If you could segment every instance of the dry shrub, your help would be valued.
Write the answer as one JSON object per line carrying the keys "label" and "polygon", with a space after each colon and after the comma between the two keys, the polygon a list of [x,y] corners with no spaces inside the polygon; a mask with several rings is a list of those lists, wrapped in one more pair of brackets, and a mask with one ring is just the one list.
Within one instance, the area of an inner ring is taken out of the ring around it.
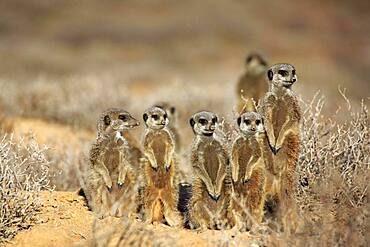
{"label": "dry shrub", "polygon": [[333,118],[327,118],[321,113],[324,106],[324,99],[317,94],[305,110],[301,134],[302,143],[300,158],[297,170],[299,177],[299,181],[297,189],[297,201],[301,208],[304,220],[302,229],[305,234],[300,238],[296,238],[299,243],[305,245],[309,243],[313,246],[317,245],[324,246],[337,246],[365,245],[365,237],[369,230],[369,197],[368,182],[370,178],[369,168],[370,138],[368,109],[364,101],[358,111],[352,110],[347,98],[343,95],[347,102],[349,108],[344,112],[337,111],[337,114],[347,114],[347,120],[343,123],[339,123]]}
{"label": "dry shrub", "polygon": [[37,220],[36,216],[39,211],[40,205],[39,197],[37,192],[46,189],[50,189],[49,182],[49,162],[46,157],[47,147],[39,147],[37,143],[32,136],[25,137],[18,140],[11,136],[3,136],[0,142],[0,243],[15,236],[19,230],[28,228]]}

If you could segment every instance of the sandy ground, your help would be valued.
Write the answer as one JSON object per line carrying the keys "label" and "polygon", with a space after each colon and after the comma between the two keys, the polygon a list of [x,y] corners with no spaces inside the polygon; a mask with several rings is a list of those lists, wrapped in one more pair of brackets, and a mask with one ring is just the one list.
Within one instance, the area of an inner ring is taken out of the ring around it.
{"label": "sandy ground", "polygon": [[[75,246],[92,246],[93,234],[94,217],[92,212],[88,210],[83,197],[79,196],[74,192],[42,192],[41,195],[42,208],[39,216],[39,222],[26,231],[19,233],[6,247],[21,246],[46,247]],[[176,229],[163,225],[144,225],[144,229],[151,231],[155,234],[155,239],[166,239],[171,245],[182,246],[212,246],[219,243],[227,242],[236,244],[252,240],[247,233],[235,235],[234,231],[207,231],[200,233],[183,229]],[[109,229],[121,223],[119,218],[107,218],[94,222],[101,228]],[[104,240],[109,246],[116,246],[119,236],[115,236],[112,239]],[[142,226],[142,223],[132,220],[133,226]]]}

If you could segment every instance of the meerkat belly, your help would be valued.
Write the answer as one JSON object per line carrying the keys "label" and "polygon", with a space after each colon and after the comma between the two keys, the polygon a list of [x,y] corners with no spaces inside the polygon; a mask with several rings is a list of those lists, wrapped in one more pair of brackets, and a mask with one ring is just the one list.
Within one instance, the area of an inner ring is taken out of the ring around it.
{"label": "meerkat belly", "polygon": [[119,154],[118,150],[110,149],[105,153],[103,160],[104,164],[110,173],[111,178],[113,179],[117,177],[118,177],[119,156]]}
{"label": "meerkat belly", "polygon": [[152,147],[158,166],[162,167],[160,168],[164,167],[166,160],[165,162],[166,147],[166,143],[164,138],[158,136],[158,138],[155,138],[152,143],[151,147]]}
{"label": "meerkat belly", "polygon": [[216,181],[217,175],[219,169],[220,163],[219,158],[211,145],[210,145],[206,147],[204,151],[204,166],[209,175],[210,178],[213,183]]}
{"label": "meerkat belly", "polygon": [[246,144],[244,144],[240,151],[240,154],[238,162],[239,162],[239,170],[238,179],[238,183],[242,183],[242,181],[244,178],[246,171],[248,163],[252,155],[252,149]]}
{"label": "meerkat belly", "polygon": [[283,100],[279,99],[277,103],[278,106],[273,113],[273,121],[274,131],[275,137],[278,137],[279,134],[283,125],[285,122],[288,116],[288,112],[289,106]]}

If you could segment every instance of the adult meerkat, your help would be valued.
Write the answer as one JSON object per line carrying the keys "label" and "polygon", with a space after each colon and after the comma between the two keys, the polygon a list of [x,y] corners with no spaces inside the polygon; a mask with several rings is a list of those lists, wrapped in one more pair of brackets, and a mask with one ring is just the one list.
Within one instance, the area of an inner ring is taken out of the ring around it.
{"label": "adult meerkat", "polygon": [[100,117],[97,124],[97,137],[90,151],[90,166],[88,170],[85,193],[87,197],[89,205],[101,218],[110,215],[115,216],[132,215],[138,209],[136,203],[129,203],[133,197],[137,200],[137,190],[139,162],[139,157],[134,156],[135,149],[124,137],[124,132],[139,126],[140,123],[126,111],[114,107],[103,112]]}
{"label": "adult meerkat", "polygon": [[193,192],[189,207],[190,225],[191,228],[196,228],[207,229],[205,228],[216,229],[222,227],[227,216],[227,210],[229,206],[232,187],[228,155],[222,143],[215,139],[213,135],[218,121],[216,114],[206,111],[201,111],[193,115],[189,121],[195,135],[193,141],[191,151],[191,161],[193,168],[194,175],[193,188]]}
{"label": "adult meerkat", "polygon": [[[296,179],[295,172],[299,154],[300,137],[299,126],[301,118],[301,110],[299,106],[298,98],[292,90],[292,86],[297,80],[296,70],[293,65],[282,63],[274,65],[268,69],[267,74],[269,85],[269,91],[265,96],[262,103],[262,111],[264,116],[266,132],[269,144],[274,155],[274,170],[278,172],[277,176],[279,184],[278,193],[277,197],[280,202],[281,212],[287,216],[288,210],[295,211],[294,190]],[[281,213],[279,219],[283,219]]]}
{"label": "adult meerkat", "polygon": [[247,56],[245,63],[245,71],[243,75],[239,79],[236,90],[237,95],[238,99],[238,112],[241,113],[248,111],[253,111],[254,107],[254,101],[258,102],[264,95],[268,90],[268,85],[265,80],[265,73],[267,69],[267,63],[265,59],[261,55],[257,53],[252,53]]}
{"label": "adult meerkat", "polygon": [[247,112],[242,114],[237,118],[237,122],[240,133],[233,143],[231,157],[232,177],[234,185],[234,192],[230,207],[234,225],[239,225],[239,228],[244,229],[249,225],[246,221],[250,221],[248,213],[259,223],[263,220],[263,209],[265,201],[266,165],[268,161],[264,154],[270,151],[266,138],[262,116],[255,112]]}
{"label": "adult meerkat", "polygon": [[156,222],[166,222],[171,226],[180,226],[182,222],[179,212],[177,211],[178,191],[178,187],[176,179],[176,164],[174,155],[175,145],[172,134],[168,128],[169,119],[167,113],[162,108],[156,107],[150,107],[143,115],[146,128],[143,140],[144,151],[147,161],[144,166],[145,185],[144,190],[144,208],[146,221],[151,223]]}

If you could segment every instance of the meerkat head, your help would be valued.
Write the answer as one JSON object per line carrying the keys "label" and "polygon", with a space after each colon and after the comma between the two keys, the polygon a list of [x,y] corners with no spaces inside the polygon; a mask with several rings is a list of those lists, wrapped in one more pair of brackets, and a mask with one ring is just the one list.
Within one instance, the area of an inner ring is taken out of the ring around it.
{"label": "meerkat head", "polygon": [[162,129],[168,125],[169,121],[168,115],[167,115],[166,111],[161,108],[157,107],[151,107],[145,111],[143,115],[143,119],[147,127],[154,130],[158,130]]}
{"label": "meerkat head", "polygon": [[261,115],[255,112],[245,112],[238,117],[237,122],[237,123],[242,134],[247,135],[253,135],[264,132],[264,130],[263,119]]}
{"label": "meerkat head", "polygon": [[140,125],[139,121],[134,118],[130,113],[124,110],[116,108],[110,108],[103,112],[100,117],[98,121],[97,127],[99,132],[101,133],[106,132],[109,128],[115,131],[121,131],[131,129],[136,127]]}
{"label": "meerkat head", "polygon": [[267,63],[265,59],[260,54],[256,53],[250,53],[246,58],[245,62],[246,70],[247,68],[248,72],[255,73],[257,73],[255,74],[264,72],[267,68]]}
{"label": "meerkat head", "polygon": [[171,122],[172,125],[174,120],[175,121],[177,118],[177,111],[176,107],[167,102],[158,102],[153,106],[160,108],[161,108],[166,111],[168,117]]}
{"label": "meerkat head", "polygon": [[195,113],[191,118],[189,122],[193,130],[196,135],[205,136],[209,137],[212,136],[216,128],[216,125],[218,121],[218,118],[216,114],[211,112],[205,111],[200,111],[202,112]]}
{"label": "meerkat head", "polygon": [[276,64],[270,67],[267,72],[267,76],[270,84],[277,87],[282,87],[290,89],[293,84],[297,81],[297,78],[296,71],[293,65],[284,63],[279,63],[281,64]]}

